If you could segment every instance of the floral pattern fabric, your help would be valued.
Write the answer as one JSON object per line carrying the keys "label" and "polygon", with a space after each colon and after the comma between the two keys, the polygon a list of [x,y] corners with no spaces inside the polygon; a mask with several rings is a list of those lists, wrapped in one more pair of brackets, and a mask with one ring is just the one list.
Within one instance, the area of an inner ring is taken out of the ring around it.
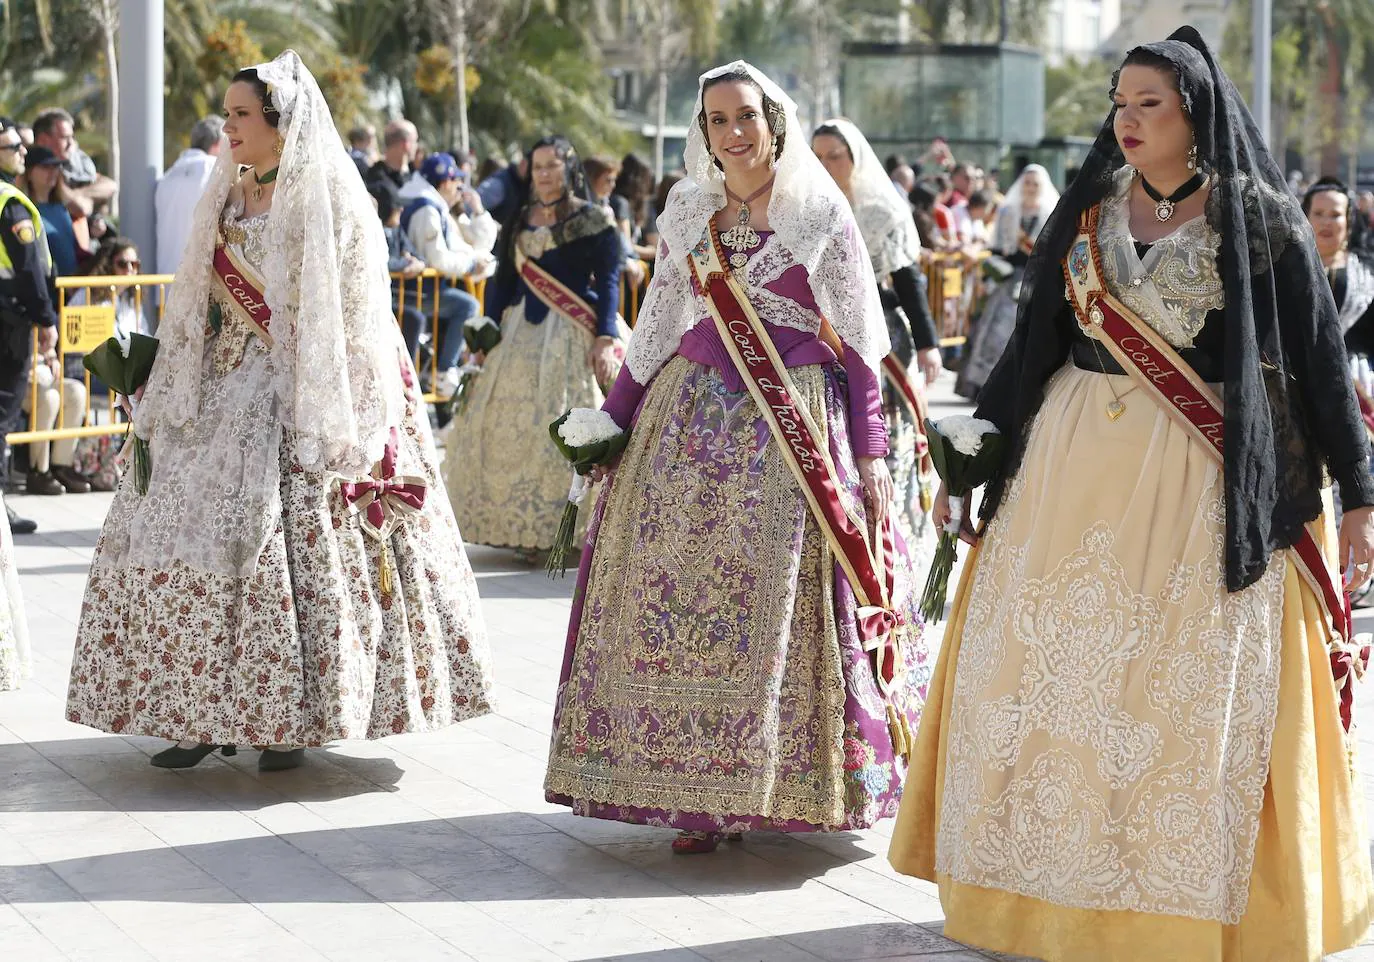
{"label": "floral pattern fabric", "polygon": [[[750,395],[728,390],[717,370],[678,357],[651,384],[622,462],[599,500],[581,569],[558,699],[546,785],[546,798],[588,815],[695,830],[830,830],[864,827],[896,812],[906,765],[893,748],[888,711],[854,627],[854,599]],[[841,475],[843,496],[862,514],[861,492],[847,435],[842,388],[830,370],[811,366],[791,369],[803,402],[816,414]],[[889,699],[893,715],[914,732],[931,667],[913,600],[914,577],[902,546],[897,590],[909,626],[902,631],[905,675]]]}
{"label": "floral pattern fabric", "polygon": [[[297,435],[276,422],[271,364],[267,347],[256,336],[236,349],[232,365],[214,335],[206,340],[202,361],[201,414],[181,428],[166,427],[152,442],[153,473],[148,493],[140,497],[126,476],[116,494],[97,545],[81,615],[68,695],[67,719],[106,731],[226,744],[315,746],[330,741],[435,729],[491,711],[490,656],[475,581],[441,481],[425,412],[398,332],[394,344],[404,394],[392,402],[406,413],[397,433],[396,474],[418,476],[428,484],[424,504],[382,544],[362,531],[339,491],[339,474],[305,468]],[[383,553],[394,575],[383,591]]]}

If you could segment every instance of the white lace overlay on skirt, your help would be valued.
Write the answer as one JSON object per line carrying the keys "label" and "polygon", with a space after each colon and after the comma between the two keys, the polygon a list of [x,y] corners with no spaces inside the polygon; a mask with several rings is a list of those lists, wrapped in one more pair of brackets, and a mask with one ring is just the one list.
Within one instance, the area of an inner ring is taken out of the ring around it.
{"label": "white lace overlay on skirt", "polygon": [[1286,567],[1280,554],[1256,586],[1227,594],[1222,573],[1224,519],[1221,474],[1202,451],[1158,408],[1136,393],[1126,395],[1127,413],[1115,423],[1102,412],[1112,396],[1107,377],[1068,367],[1056,376],[1030,436],[1027,458],[986,536],[974,577],[958,661],[936,858],[938,870],[961,883],[1000,889],[1071,907],[1160,913],[1237,923],[1246,906],[1278,695],[1278,659]]}

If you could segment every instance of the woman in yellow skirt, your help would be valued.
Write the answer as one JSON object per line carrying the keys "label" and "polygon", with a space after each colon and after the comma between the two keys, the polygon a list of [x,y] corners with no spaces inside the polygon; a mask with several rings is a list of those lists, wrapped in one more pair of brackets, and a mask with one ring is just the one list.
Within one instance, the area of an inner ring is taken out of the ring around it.
{"label": "woman in yellow skirt", "polygon": [[[889,855],[897,870],[938,882],[949,936],[978,946],[1058,962],[1312,962],[1361,941],[1371,919],[1370,862],[1348,718],[1351,652],[1337,557],[1348,584],[1365,581],[1373,554],[1368,449],[1348,377],[1340,327],[1309,231],[1240,98],[1195,30],[1184,27],[1167,40],[1130,51],[1113,88],[1114,107],[1081,173],[1046,226],[1030,262],[1015,335],[981,395],[978,413],[1010,437],[1009,456],[983,498],[983,525],[956,594]],[[1337,548],[1327,471],[1347,504]],[[950,516],[942,490],[935,517]]]}

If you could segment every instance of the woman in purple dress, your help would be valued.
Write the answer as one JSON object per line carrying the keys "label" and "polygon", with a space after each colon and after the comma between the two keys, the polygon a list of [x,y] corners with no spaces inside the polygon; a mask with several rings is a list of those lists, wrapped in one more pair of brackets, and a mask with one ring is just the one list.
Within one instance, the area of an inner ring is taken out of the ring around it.
{"label": "woman in purple dress", "polygon": [[755,69],[739,61],[703,75],[686,153],[689,176],[673,190],[662,218],[656,271],[622,370],[603,408],[632,438],[597,503],[581,564],[558,698],[546,785],[546,797],[583,815],[677,828],[676,852],[711,852],[725,835],[751,830],[814,831],[860,829],[894,813],[901,793],[908,740],[918,721],[929,672],[906,547],[896,534],[878,370],[890,343],[869,260],[848,203],[811,152],[790,99]]}

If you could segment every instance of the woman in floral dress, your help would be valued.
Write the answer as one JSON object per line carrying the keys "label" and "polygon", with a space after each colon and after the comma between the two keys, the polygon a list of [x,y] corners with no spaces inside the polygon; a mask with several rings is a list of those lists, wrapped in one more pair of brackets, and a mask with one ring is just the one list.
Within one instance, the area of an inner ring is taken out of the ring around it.
{"label": "woman in floral dress", "polygon": [[[676,828],[675,852],[709,853],[727,833],[831,831],[866,827],[895,812],[902,788],[907,740],[917,722],[929,673],[926,647],[912,597],[915,578],[903,543],[889,522],[895,513],[877,368],[890,344],[871,265],[847,201],[811,152],[790,99],[759,71],[736,62],[703,75],[687,149],[689,177],[674,189],[659,223],[661,250],[625,364],[603,408],[631,436],[597,504],[581,562],[555,714],[545,797],[582,815]],[[809,424],[802,451],[778,433],[783,421]],[[754,311],[753,321],[725,320],[716,297],[730,293],[737,310]],[[766,382],[791,397],[785,414],[755,393]],[[772,373],[757,376],[752,362],[771,357]],[[733,350],[748,327],[749,348]]]}
{"label": "woman in floral dress", "polygon": [[135,431],[151,443],[152,481],[142,497],[127,476],[117,493],[96,550],[82,612],[69,690],[68,719],[110,732],[166,737],[179,743],[153,757],[156,767],[189,768],[219,747],[262,746],[261,770],[299,766],[307,745],[439,728],[490,711],[489,653],[474,580],[442,483],[422,401],[390,304],[383,231],[315,81],[290,50],[271,63],[237,74],[225,95],[227,144],[197,211],[195,228],[160,331],[162,345],[145,396],[135,409]]}

